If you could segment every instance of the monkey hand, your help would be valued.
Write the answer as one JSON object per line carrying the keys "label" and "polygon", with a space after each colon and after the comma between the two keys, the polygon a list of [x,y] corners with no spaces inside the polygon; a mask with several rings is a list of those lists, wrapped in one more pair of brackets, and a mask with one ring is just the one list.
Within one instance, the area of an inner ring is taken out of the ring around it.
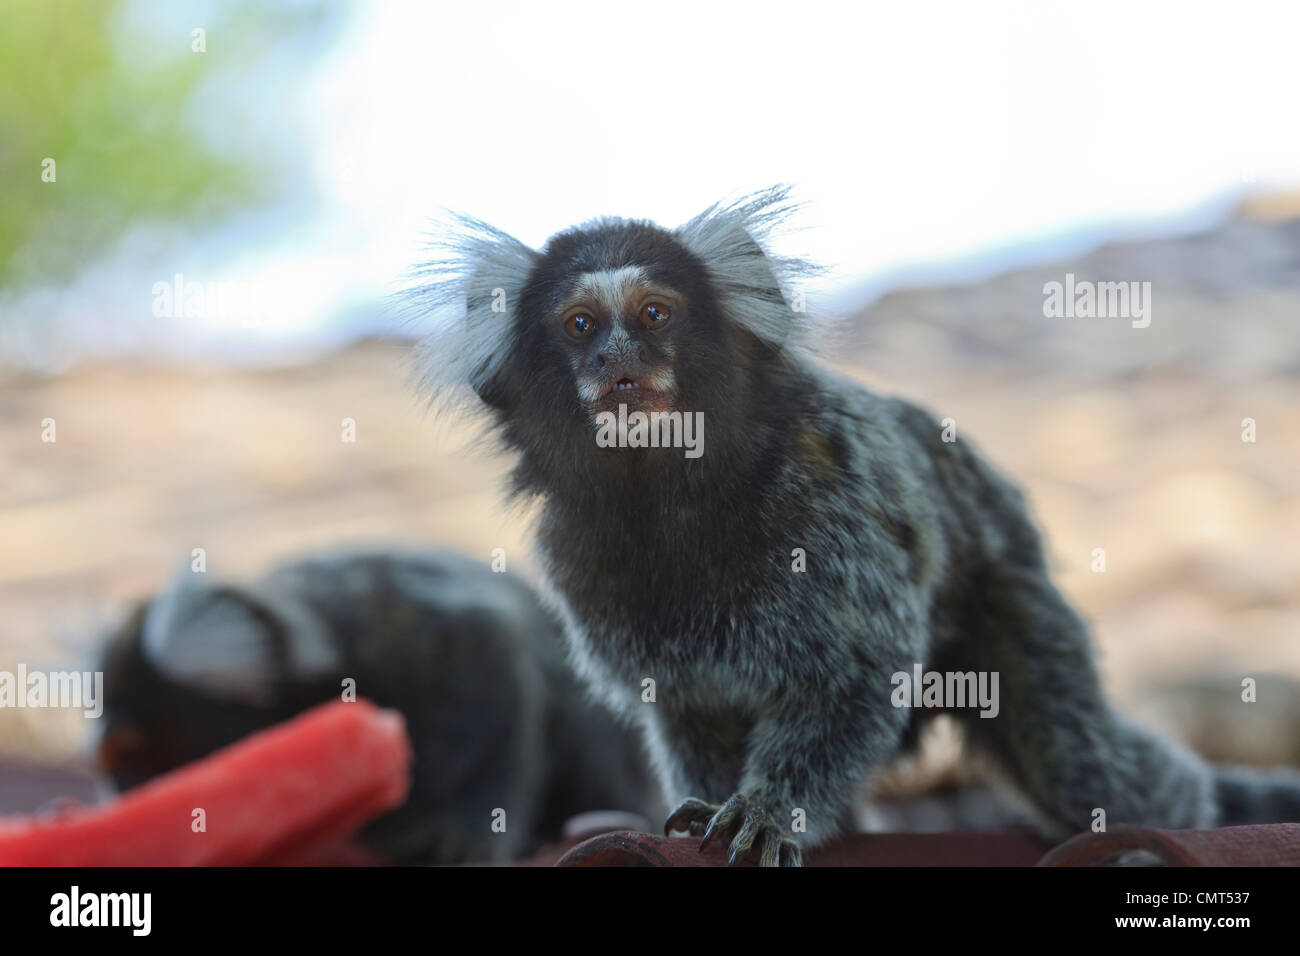
{"label": "monkey hand", "polygon": [[699,837],[704,835],[706,825],[721,808],[719,804],[714,804],[689,796],[668,818],[664,827],[664,835],[669,836],[673,831],[688,832],[693,836]]}
{"label": "monkey hand", "polygon": [[797,844],[784,834],[781,823],[752,796],[739,791],[720,807],[695,798],[687,798],[670,816],[665,825],[665,835],[674,829],[701,836],[700,851],[716,840],[730,837],[729,867],[756,857],[759,866],[801,866],[801,854]]}

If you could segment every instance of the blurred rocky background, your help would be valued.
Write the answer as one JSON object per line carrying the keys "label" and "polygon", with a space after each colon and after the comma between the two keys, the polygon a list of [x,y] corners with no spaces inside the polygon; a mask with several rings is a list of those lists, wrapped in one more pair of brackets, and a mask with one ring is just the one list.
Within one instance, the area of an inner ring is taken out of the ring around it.
{"label": "blurred rocky background", "polygon": [[[838,324],[824,354],[845,373],[928,406],[1027,489],[1064,589],[1093,623],[1105,680],[1124,708],[1223,760],[1300,763],[1300,203],[1291,97],[1295,82],[1286,7],[1206,19],[1177,6],[950,4],[939,32],[931,8],[878,4],[847,30],[841,5],[731,9],[666,2],[652,19],[569,2],[570,16],[527,3],[356,5],[313,0],[10,0],[0,5],[0,672],[89,668],[100,640],[137,600],[159,590],[203,548],[209,576],[247,579],[280,561],[341,546],[447,545],[484,561],[503,548],[510,568],[530,575],[528,513],[502,507],[503,461],[475,443],[472,425],[434,421],[410,382],[409,347],[424,318],[405,326],[385,298],[420,251],[420,233],[443,204],[482,216],[532,242],[592,214],[650,215],[671,226],[728,194],[790,180],[810,208],[777,251],[810,255],[839,270]],[[0,759],[83,764],[91,729],[77,710],[0,708]],[[1150,323],[1045,315],[1044,284],[1075,280],[1151,283]],[[557,57],[624,44],[631,30],[642,45],[711,70],[628,70],[595,84],[584,70],[537,69],[539,49]],[[653,145],[597,164],[552,140],[580,112],[583,142],[624,142],[630,103],[638,116],[674,116]],[[156,290],[179,276],[240,298],[161,310]],[[949,777],[953,744],[938,740],[933,766],[899,772],[897,793]],[[1044,120],[1079,102],[1107,122],[1084,136]],[[734,78],[781,63],[742,97]],[[776,116],[778,129],[756,150],[752,137]],[[1257,682],[1257,702],[1240,700],[1244,679]],[[700,144],[681,162],[677,140]]]}
{"label": "blurred rocky background", "polygon": [[[843,372],[920,402],[979,445],[1026,489],[1046,534],[1059,582],[1094,626],[1106,681],[1127,711],[1161,725],[1221,759],[1300,761],[1300,423],[1300,200],[1278,196],[1246,203],[1227,221],[1202,234],[1106,246],[1076,259],[1018,270],[971,285],[899,289],[845,320],[828,355]],[[266,368],[107,362],[52,376],[10,369],[0,372],[0,669],[82,667],[92,642],[137,599],[160,587],[202,547],[210,574],[243,578],[285,558],[343,543],[439,543],[488,561],[494,548],[505,548],[511,568],[529,572],[527,515],[501,507],[500,486],[507,464],[474,442],[473,428],[434,421],[410,385],[407,341],[371,339],[305,364]],[[1141,330],[1123,318],[1046,318],[1043,286],[1068,272],[1080,279],[1152,282],[1151,324]],[[0,709],[0,750],[60,759],[76,755],[84,721],[73,712]],[[1241,680],[1257,680],[1258,702],[1241,702]],[[45,418],[57,421],[57,443],[40,441]],[[1256,442],[1242,441],[1244,418],[1256,421]],[[344,419],[356,421],[356,442],[343,441]],[[1096,548],[1105,549],[1105,572],[1093,571]]]}

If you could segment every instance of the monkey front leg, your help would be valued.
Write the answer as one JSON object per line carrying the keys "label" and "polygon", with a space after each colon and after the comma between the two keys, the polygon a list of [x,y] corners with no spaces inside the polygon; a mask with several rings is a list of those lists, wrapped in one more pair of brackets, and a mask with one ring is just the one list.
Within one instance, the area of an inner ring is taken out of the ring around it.
{"label": "monkey front leg", "polygon": [[681,829],[706,821],[700,849],[721,838],[729,841],[729,865],[756,856],[760,866],[801,865],[800,844],[813,845],[839,832],[866,775],[896,751],[907,714],[890,706],[887,679],[841,688],[838,694],[829,694],[822,687],[787,693],[763,710],[751,733],[739,788],[719,807],[697,799],[688,799],[669,819],[668,828]]}
{"label": "monkey front leg", "polygon": [[737,786],[742,776],[752,722],[742,715],[723,708],[705,706],[699,702],[671,700],[657,704],[645,714],[643,725],[652,762],[658,770],[664,795],[670,806],[679,806],[665,824],[665,834],[676,830],[702,836],[707,823]]}

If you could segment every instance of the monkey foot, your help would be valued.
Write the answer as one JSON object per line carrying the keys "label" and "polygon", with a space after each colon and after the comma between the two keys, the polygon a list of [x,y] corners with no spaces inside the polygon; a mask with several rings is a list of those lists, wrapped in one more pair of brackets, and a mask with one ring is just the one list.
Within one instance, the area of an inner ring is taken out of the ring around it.
{"label": "monkey foot", "polygon": [[668,836],[673,831],[687,832],[692,836],[703,836],[708,821],[721,809],[720,805],[708,803],[690,796],[668,818],[664,827],[664,835]]}
{"label": "monkey foot", "polygon": [[736,793],[721,807],[690,797],[667,819],[665,834],[672,830],[688,830],[693,835],[698,835],[698,828],[703,827],[700,852],[716,840],[730,838],[728,866],[732,866],[743,860],[757,859],[758,866],[778,866],[797,867],[802,865],[801,852],[794,840],[784,835],[783,828],[776,818],[745,793]]}

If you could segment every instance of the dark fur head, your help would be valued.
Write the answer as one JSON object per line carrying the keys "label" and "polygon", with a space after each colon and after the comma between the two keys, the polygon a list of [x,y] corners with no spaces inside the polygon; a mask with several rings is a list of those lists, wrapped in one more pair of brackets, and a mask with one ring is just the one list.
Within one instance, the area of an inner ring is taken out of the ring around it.
{"label": "dark fur head", "polygon": [[[803,341],[802,313],[790,307],[781,283],[802,264],[767,255],[760,241],[791,209],[785,189],[772,189],[725,206],[715,206],[671,232],[642,220],[602,219],[558,233],[539,253],[474,220],[463,220],[450,257],[428,266],[417,300],[426,305],[450,304],[463,296],[465,314],[429,340],[423,355],[426,381],[440,396],[465,383],[489,409],[505,443],[522,455],[515,477],[515,491],[594,497],[611,487],[643,491],[698,482],[720,485],[756,461],[770,435],[800,407],[798,374],[788,354]],[[602,425],[621,424],[635,413],[677,415],[677,421],[658,419],[670,439],[678,426],[694,426],[698,454],[688,456],[684,447],[627,447],[627,432],[618,427],[619,445],[604,448],[598,438]]]}
{"label": "dark fur head", "polygon": [[290,717],[336,694],[333,651],[321,642],[319,626],[311,631],[298,610],[289,617],[243,588],[223,587],[176,587],[139,607],[106,645],[101,666],[105,675],[105,709],[97,753],[100,765],[118,789],[128,789]]}

